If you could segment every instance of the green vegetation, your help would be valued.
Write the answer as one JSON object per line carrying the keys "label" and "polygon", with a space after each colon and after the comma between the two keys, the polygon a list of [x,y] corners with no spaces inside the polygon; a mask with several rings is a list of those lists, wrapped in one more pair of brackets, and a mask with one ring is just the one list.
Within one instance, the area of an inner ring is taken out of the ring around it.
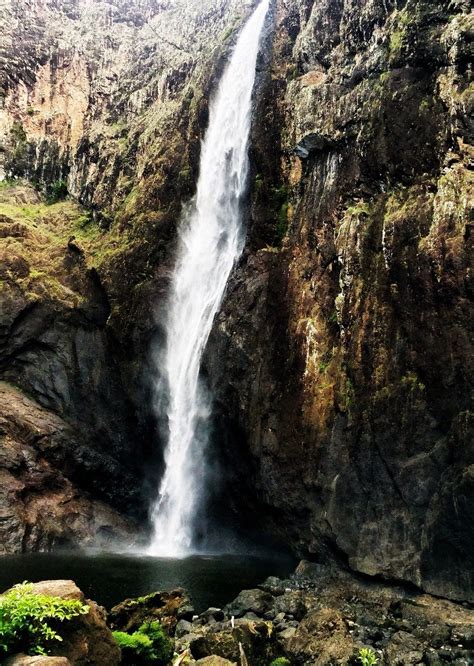
{"label": "green vegetation", "polygon": [[389,48],[391,57],[395,57],[399,55],[402,47],[404,36],[404,32],[401,30],[395,30],[390,36]]}
{"label": "green vegetation", "polygon": [[15,120],[10,130],[10,137],[11,149],[8,157],[8,161],[11,167],[7,167],[7,172],[14,176],[22,174],[26,167],[28,152],[28,145],[26,133],[21,123]]}
{"label": "green vegetation", "polygon": [[278,657],[271,662],[270,666],[290,666],[291,663],[287,658],[283,657]]}
{"label": "green vegetation", "polygon": [[116,630],[113,635],[122,652],[122,663],[129,664],[141,663],[145,664],[152,663],[155,657],[152,642],[150,638],[144,634],[137,632],[130,634]]}
{"label": "green vegetation", "polygon": [[423,383],[419,381],[418,376],[413,372],[409,372],[401,378],[401,385],[408,387],[411,392],[416,390],[421,392],[425,391],[426,387]]}
{"label": "green vegetation", "polygon": [[[24,184],[19,183],[10,187],[3,184],[1,192],[0,213],[16,224],[16,235],[8,235],[0,240],[0,244],[10,257],[20,257],[26,262],[29,269],[21,275],[9,275],[28,297],[34,300],[38,298],[49,298],[71,307],[78,307],[84,296],[79,285],[77,290],[72,288],[68,277],[71,269],[64,266],[64,257],[68,250],[68,241],[73,236],[77,245],[84,251],[84,256],[89,266],[97,265],[111,246],[103,241],[105,236],[109,239],[110,235],[104,233],[95,219],[69,198],[50,205],[32,195]],[[20,203],[21,199],[31,197],[28,203]],[[18,198],[18,193],[22,193],[22,197]]]}
{"label": "green vegetation", "polygon": [[65,199],[68,193],[67,184],[64,180],[60,179],[53,182],[50,188],[49,193],[47,200],[49,204],[57,203],[57,202]]}
{"label": "green vegetation", "polygon": [[369,204],[365,202],[360,202],[355,205],[347,208],[347,214],[353,217],[370,216],[370,211]]}
{"label": "green vegetation", "polygon": [[259,206],[260,206],[268,212],[269,223],[269,230],[272,236],[272,246],[276,247],[280,246],[288,230],[288,223],[291,216],[291,205],[289,199],[289,191],[286,185],[278,187],[270,187],[264,180],[262,175],[259,173],[255,176],[254,185],[255,198]]}
{"label": "green vegetation", "polygon": [[290,66],[287,70],[287,78],[291,81],[296,80],[294,79],[298,78],[299,73],[297,65],[292,65],[294,66]]}
{"label": "green vegetation", "polygon": [[151,621],[141,625],[138,631],[131,634],[120,631],[113,632],[114,637],[122,652],[122,663],[137,666],[152,664],[159,666],[166,666],[170,661],[173,655],[173,646],[171,641],[166,634],[158,621]]}
{"label": "green vegetation", "polygon": [[279,188],[273,188],[271,191],[271,199],[272,207],[275,211],[276,217],[275,233],[277,242],[280,244],[285,236],[288,229],[288,223],[289,203],[288,198],[289,194],[286,186],[282,186]]}
{"label": "green vegetation", "polygon": [[407,7],[396,14],[396,25],[390,34],[389,49],[389,55],[391,60],[397,59],[399,56],[406,40],[409,26],[413,23],[413,18],[410,14]]}
{"label": "green vegetation", "polygon": [[240,20],[241,20],[241,16],[240,15],[236,15],[232,23],[225,31],[223,35],[222,40],[224,42],[230,38],[230,37],[234,32],[237,27]]}
{"label": "green vegetation", "polygon": [[63,641],[58,631],[59,625],[64,622],[89,612],[89,607],[78,600],[70,600],[34,593],[32,584],[26,582],[15,586],[7,593],[0,597],[0,656],[24,651],[28,654],[47,654],[50,650],[54,641]]}
{"label": "green vegetation", "polygon": [[361,648],[358,655],[358,659],[362,666],[375,666],[378,662],[376,654],[372,649],[368,648]]}
{"label": "green vegetation", "polygon": [[223,41],[226,41],[231,36],[234,31],[234,27],[232,26],[231,26],[227,28],[223,35]]}
{"label": "green vegetation", "polygon": [[421,112],[428,111],[430,108],[430,101],[427,99],[422,99],[421,103],[420,101],[419,110]]}
{"label": "green vegetation", "polygon": [[26,142],[27,137],[24,129],[21,123],[17,121],[15,121],[12,126],[10,132],[11,135],[14,140],[21,143]]}
{"label": "green vegetation", "polygon": [[288,227],[288,219],[289,203],[285,201],[281,206],[278,215],[276,231],[277,237],[280,242],[281,242],[286,234]]}

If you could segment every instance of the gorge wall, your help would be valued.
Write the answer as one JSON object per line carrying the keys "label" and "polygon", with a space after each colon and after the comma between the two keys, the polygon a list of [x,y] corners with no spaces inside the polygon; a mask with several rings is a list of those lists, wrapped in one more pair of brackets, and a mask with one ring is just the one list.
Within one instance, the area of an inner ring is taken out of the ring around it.
{"label": "gorge wall", "polygon": [[[362,573],[410,582],[432,592],[454,598],[473,598],[474,484],[471,395],[473,125],[472,40],[474,26],[469,1],[427,0],[278,0],[274,7],[272,32],[260,61],[253,136],[247,249],[233,276],[206,354],[206,369],[216,397],[215,451],[226,496],[243,525],[258,511],[263,526],[300,552],[335,558]],[[11,3],[6,43],[2,47],[4,104],[0,120],[5,175],[27,178],[52,199],[62,180],[75,200],[46,205],[30,188],[2,187],[1,251],[5,261],[1,316],[1,367],[4,399],[2,473],[8,481],[0,530],[5,551],[46,547],[64,538],[84,542],[98,534],[128,534],[145,515],[150,481],[158,470],[156,425],[150,406],[154,389],[146,373],[151,345],[159,335],[160,305],[166,291],[181,203],[193,193],[200,139],[207,122],[207,98],[249,5],[238,1],[189,7],[185,2]],[[42,517],[32,538],[33,507],[45,506],[64,517],[55,529]],[[88,517],[82,532],[71,529],[71,515]]]}

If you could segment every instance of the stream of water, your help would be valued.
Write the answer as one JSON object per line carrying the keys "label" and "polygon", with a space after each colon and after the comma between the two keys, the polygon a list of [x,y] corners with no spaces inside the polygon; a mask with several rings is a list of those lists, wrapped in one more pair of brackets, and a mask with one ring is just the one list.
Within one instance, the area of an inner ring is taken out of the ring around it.
{"label": "stream of water", "polygon": [[166,344],[160,364],[163,370],[162,394],[157,402],[166,404],[167,438],[165,453],[165,469],[153,511],[153,536],[148,550],[149,554],[177,557],[193,551],[196,516],[202,504],[206,486],[206,450],[208,441],[211,400],[200,374],[201,359],[210,334],[214,318],[221,304],[230,273],[243,248],[244,235],[242,229],[242,200],[246,190],[248,171],[248,147],[251,119],[252,98],[260,40],[270,0],[262,0],[243,27],[210,108],[209,125],[202,144],[199,176],[196,196],[181,220],[178,255],[171,284],[166,325]]}

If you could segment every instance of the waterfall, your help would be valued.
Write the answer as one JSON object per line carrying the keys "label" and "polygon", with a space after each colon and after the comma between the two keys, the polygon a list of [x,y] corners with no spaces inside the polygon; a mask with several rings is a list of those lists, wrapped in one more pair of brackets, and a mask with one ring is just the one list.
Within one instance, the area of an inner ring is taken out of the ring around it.
{"label": "waterfall", "polygon": [[154,532],[148,552],[155,555],[180,556],[192,551],[195,522],[204,496],[206,473],[206,452],[212,401],[199,375],[202,356],[211,331],[214,318],[221,304],[229,275],[243,248],[244,241],[241,220],[241,206],[248,174],[248,147],[251,119],[251,103],[260,38],[270,0],[262,0],[243,28],[220,82],[216,96],[210,108],[209,124],[201,148],[200,169],[196,196],[181,219],[178,255],[173,275],[165,324],[166,340],[162,367],[168,429],[164,473],[152,514]]}

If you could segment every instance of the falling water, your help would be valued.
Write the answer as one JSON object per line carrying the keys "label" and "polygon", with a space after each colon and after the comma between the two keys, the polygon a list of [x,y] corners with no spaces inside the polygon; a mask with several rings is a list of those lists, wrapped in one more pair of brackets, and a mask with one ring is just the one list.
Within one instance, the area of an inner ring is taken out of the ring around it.
{"label": "falling water", "polygon": [[183,217],[180,232],[180,247],[172,281],[166,325],[166,346],[163,366],[167,408],[168,440],[165,452],[165,470],[153,512],[154,533],[149,551],[152,555],[179,556],[192,551],[195,522],[203,497],[206,468],[205,456],[211,407],[210,399],[199,375],[202,356],[211,331],[213,321],[221,303],[229,275],[243,248],[243,235],[241,227],[241,204],[248,173],[248,145],[251,117],[251,102],[260,37],[270,0],[262,0],[242,30],[210,110],[209,124],[202,146],[199,177],[196,196],[190,208]]}

